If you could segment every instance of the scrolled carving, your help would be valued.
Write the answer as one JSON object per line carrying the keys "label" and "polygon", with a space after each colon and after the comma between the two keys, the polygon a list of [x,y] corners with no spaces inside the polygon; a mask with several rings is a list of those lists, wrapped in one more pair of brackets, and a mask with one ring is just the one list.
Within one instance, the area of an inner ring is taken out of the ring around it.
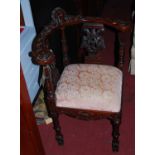
{"label": "scrolled carving", "polygon": [[68,24],[70,25],[71,23],[75,24],[74,23],[76,24],[76,22],[78,23],[81,21],[79,20],[83,18],[79,15],[78,16],[68,15],[67,14],[62,8],[58,7],[56,8],[52,11],[51,16],[52,22],[50,23],[56,26],[60,26],[60,25],[64,26]]}
{"label": "scrolled carving", "polygon": [[53,64],[55,61],[55,55],[53,54],[54,53],[49,50],[49,49],[45,49],[41,51],[34,53],[36,52],[31,52],[30,55],[32,57],[32,61],[36,64],[45,65],[49,64]]}
{"label": "scrolled carving", "polygon": [[61,9],[63,8],[58,7],[56,8],[52,11],[51,18],[52,18],[52,22],[56,25],[62,24],[65,20],[66,13],[65,10]]}

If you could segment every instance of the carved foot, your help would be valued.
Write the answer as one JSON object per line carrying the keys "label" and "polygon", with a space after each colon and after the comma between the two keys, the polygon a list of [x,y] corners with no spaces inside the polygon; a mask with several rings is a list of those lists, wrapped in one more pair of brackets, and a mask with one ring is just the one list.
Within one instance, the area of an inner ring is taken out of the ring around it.
{"label": "carved foot", "polygon": [[54,129],[56,133],[56,139],[59,145],[63,145],[64,143],[63,136],[61,132],[61,128],[59,124],[58,114],[57,113],[53,113],[55,114],[52,114],[53,118],[52,116],[53,120]]}
{"label": "carved foot", "polygon": [[62,135],[56,135],[56,139],[58,144],[60,145],[64,145],[64,140]]}
{"label": "carved foot", "polygon": [[59,116],[57,112],[55,111],[51,111],[53,110],[49,111],[49,116],[52,118],[53,122],[53,128],[55,131],[55,136],[56,140],[59,145],[63,145],[64,143],[63,136],[61,132],[61,128],[59,122]]}
{"label": "carved foot", "polygon": [[118,152],[119,150],[119,134],[120,136],[119,130],[120,122],[121,118],[120,120],[120,115],[115,115],[112,119],[111,117],[111,121],[113,129],[112,134],[113,138],[112,143],[112,148],[113,152]]}
{"label": "carved foot", "polygon": [[119,141],[114,141],[113,139],[112,144],[112,148],[113,152],[118,152],[119,150]]}

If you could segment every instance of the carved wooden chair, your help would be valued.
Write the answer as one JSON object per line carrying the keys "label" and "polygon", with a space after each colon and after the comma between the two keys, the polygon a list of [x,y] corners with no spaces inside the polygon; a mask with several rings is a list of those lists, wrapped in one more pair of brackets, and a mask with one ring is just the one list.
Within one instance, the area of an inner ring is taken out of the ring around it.
{"label": "carved wooden chair", "polygon": [[[91,17],[71,16],[67,15],[65,11],[60,8],[55,8],[52,13],[52,19],[51,23],[44,27],[43,31],[37,36],[33,43],[32,52],[29,53],[32,58],[33,63],[40,65],[43,71],[42,74],[42,82],[45,98],[45,102],[50,116],[53,120],[54,129],[56,133],[56,138],[57,142],[61,145],[64,143],[58,118],[59,114],[63,113],[76,118],[87,120],[95,120],[105,118],[110,120],[112,124],[113,130],[112,134],[113,138],[112,143],[112,147],[113,151],[119,151],[119,128],[121,121],[121,106],[122,104],[121,99],[122,95],[123,75],[123,65],[124,49],[123,44],[119,42],[120,47],[118,54],[118,62],[116,67],[108,65],[90,64],[84,64],[80,63],[80,60],[84,60],[82,55],[78,54],[77,59],[77,63],[69,64],[70,60],[68,56],[68,49],[67,42],[65,34],[65,28],[70,26],[74,26],[85,23],[97,23],[102,24],[106,27],[112,28],[118,37],[120,32],[125,32],[129,30],[129,26],[127,23],[117,20],[106,19],[100,18]],[[60,30],[62,47],[63,63],[64,67],[61,76],[57,68],[57,59],[59,59],[51,48],[49,44],[49,38],[56,30]]]}

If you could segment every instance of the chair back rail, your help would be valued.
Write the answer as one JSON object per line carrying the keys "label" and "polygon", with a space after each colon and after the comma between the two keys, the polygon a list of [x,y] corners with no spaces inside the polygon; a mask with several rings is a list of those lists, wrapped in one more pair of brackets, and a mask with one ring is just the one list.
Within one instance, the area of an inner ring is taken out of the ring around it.
{"label": "chair back rail", "polygon": [[[55,57],[52,51],[53,50],[49,48],[49,44],[48,40],[49,36],[51,36],[53,32],[59,29],[60,31],[61,29],[61,37],[63,57],[63,62],[64,66],[65,66],[69,64],[68,52],[68,48],[65,33],[65,28],[69,26],[80,25],[78,24],[89,23],[99,23],[104,25],[105,26],[115,29],[118,34],[121,32],[125,32],[130,30],[130,23],[115,19],[104,18],[90,17],[74,16],[70,16],[65,13],[65,11],[60,8],[56,8],[52,13],[52,22],[50,23],[46,26],[44,28],[41,32],[35,39],[33,43],[32,50],[32,51],[30,54],[32,57],[33,62],[39,65],[49,65],[55,63]],[[123,65],[124,48],[122,43],[120,41],[119,60],[117,65],[121,70]]]}

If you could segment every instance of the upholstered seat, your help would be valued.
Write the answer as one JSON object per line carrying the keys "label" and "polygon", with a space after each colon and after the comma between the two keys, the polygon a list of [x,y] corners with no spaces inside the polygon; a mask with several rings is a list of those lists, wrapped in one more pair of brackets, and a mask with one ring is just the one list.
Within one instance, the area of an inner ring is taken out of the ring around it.
{"label": "upholstered seat", "polygon": [[95,110],[113,112],[119,112],[121,107],[121,102],[122,80],[122,71],[115,67],[106,65],[84,64],[71,64],[73,65],[69,65],[65,68],[57,85],[57,88],[55,93],[56,95],[56,106],[59,107],[75,108],[76,109]]}

